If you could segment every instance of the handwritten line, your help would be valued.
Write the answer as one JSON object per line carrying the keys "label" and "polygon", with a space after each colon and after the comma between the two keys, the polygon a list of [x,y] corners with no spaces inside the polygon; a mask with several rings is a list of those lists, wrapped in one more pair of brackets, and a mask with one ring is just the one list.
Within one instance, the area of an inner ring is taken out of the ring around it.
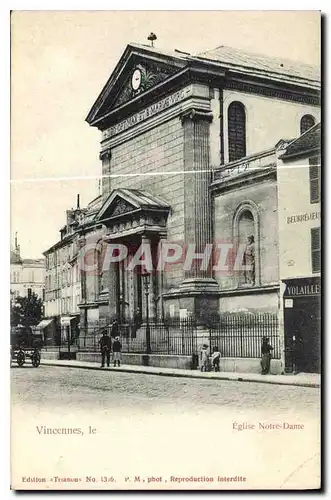
{"label": "handwritten line", "polygon": [[297,473],[300,469],[314,458],[315,458],[315,456],[319,455],[319,452],[316,452],[315,454],[310,457],[296,468],[285,480],[281,485],[280,488],[284,488],[283,487],[289,480],[293,475]]}

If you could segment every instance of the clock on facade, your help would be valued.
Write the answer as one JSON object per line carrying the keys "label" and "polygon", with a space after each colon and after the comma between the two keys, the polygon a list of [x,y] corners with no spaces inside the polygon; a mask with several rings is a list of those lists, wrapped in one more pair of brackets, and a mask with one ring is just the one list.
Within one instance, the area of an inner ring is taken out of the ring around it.
{"label": "clock on facade", "polygon": [[137,68],[138,69],[135,69],[132,75],[132,79],[131,82],[133,90],[138,90],[141,84],[142,80],[142,75],[141,70]]}

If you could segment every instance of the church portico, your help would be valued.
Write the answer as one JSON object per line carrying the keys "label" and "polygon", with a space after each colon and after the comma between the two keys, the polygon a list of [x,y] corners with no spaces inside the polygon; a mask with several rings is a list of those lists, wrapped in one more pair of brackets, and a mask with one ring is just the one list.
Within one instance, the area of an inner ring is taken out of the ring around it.
{"label": "church portico", "polygon": [[146,300],[143,289],[142,278],[142,272],[146,266],[151,274],[149,290],[149,315],[152,320],[161,314],[158,296],[160,273],[156,271],[156,267],[160,239],[166,237],[166,223],[170,207],[164,200],[153,196],[146,191],[122,189],[118,189],[113,191],[103,204],[95,218],[94,225],[103,224],[103,234],[99,256],[100,286],[99,301],[100,318],[104,324],[108,324],[116,318],[121,324],[140,323],[146,320]]}

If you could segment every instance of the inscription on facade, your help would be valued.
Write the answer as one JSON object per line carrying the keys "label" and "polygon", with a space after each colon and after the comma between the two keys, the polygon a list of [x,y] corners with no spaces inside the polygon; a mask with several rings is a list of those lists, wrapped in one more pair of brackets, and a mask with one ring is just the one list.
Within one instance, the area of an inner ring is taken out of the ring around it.
{"label": "inscription on facade", "polygon": [[298,214],[291,216],[287,217],[287,224],[295,223],[299,222],[303,222],[311,220],[319,220],[320,218],[320,212],[309,212],[311,213]]}
{"label": "inscription on facade", "polygon": [[145,120],[174,105],[190,96],[192,92],[192,87],[190,86],[174,93],[169,96],[146,108],[128,118],[109,128],[102,133],[102,138],[106,139],[113,136],[118,134]]}

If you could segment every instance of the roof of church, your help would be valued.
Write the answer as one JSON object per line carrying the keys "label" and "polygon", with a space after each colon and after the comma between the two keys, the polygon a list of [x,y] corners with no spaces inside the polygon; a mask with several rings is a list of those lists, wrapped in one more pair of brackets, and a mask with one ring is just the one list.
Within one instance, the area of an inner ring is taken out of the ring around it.
{"label": "roof of church", "polygon": [[312,127],[304,133],[299,137],[290,142],[286,148],[285,153],[280,157],[283,159],[300,155],[307,152],[307,154],[320,149],[321,137],[321,123],[318,123]]}
{"label": "roof of church", "polygon": [[147,191],[143,190],[133,189],[119,189],[115,191],[118,194],[123,194],[128,200],[133,202],[134,205],[139,205],[140,207],[157,208],[169,208],[169,203],[165,201],[160,198],[153,195]]}
{"label": "roof of church", "polygon": [[270,74],[274,73],[280,75],[284,75],[292,77],[297,77],[318,82],[320,79],[320,70],[318,67],[301,62],[283,58],[272,57],[260,54],[247,52],[241,49],[222,45],[216,48],[196,55],[195,57],[219,62],[229,68],[233,67],[237,69],[241,68],[245,70],[249,69],[253,69]]}
{"label": "roof of church", "polygon": [[130,43],[129,46],[147,51],[174,57],[183,61],[197,60],[209,62],[230,70],[263,76],[285,80],[292,79],[302,81],[320,83],[320,68],[300,61],[277,57],[273,57],[258,53],[249,52],[238,48],[222,45],[207,51],[195,54],[190,54],[179,50],[168,51],[142,44]]}

